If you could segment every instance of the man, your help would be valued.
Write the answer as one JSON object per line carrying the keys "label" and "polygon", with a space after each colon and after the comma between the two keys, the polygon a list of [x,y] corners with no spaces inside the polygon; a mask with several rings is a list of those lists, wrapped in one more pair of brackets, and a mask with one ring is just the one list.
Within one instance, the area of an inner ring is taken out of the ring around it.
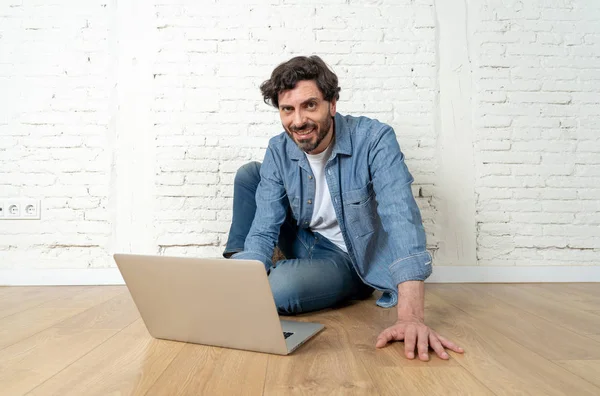
{"label": "man", "polygon": [[[461,348],[437,334],[424,324],[424,280],[431,274],[431,257],[426,249],[425,235],[420,214],[411,190],[412,177],[406,166],[394,132],[390,126],[365,117],[343,116],[335,112],[340,90],[337,77],[318,56],[293,58],[274,69],[270,78],[261,85],[264,101],[278,109],[285,132],[271,139],[262,164],[254,162],[240,168],[234,182],[233,220],[224,256],[239,259],[256,259],[264,263],[278,310],[283,315],[324,309],[349,300],[367,298],[375,288],[384,292],[376,303],[384,308],[397,305],[398,319],[395,325],[384,330],[377,339],[376,347],[382,347],[392,340],[404,340],[406,357],[413,360],[416,346],[420,360],[429,360],[429,346],[443,359],[449,359],[444,347],[462,353]],[[287,258],[274,263],[272,257],[276,243]]]}

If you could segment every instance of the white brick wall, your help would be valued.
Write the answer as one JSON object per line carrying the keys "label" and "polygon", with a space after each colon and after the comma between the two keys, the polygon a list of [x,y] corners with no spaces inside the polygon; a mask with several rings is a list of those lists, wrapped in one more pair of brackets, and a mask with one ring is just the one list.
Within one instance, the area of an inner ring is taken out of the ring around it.
{"label": "white brick wall", "polygon": [[107,206],[109,195],[111,153],[106,145],[109,135],[109,101],[111,86],[106,69],[111,61],[108,45],[111,12],[105,1],[74,2],[65,0],[37,1],[4,0],[0,4],[0,198],[24,197],[42,199],[43,215],[40,221],[0,221],[0,268],[81,268],[106,265],[111,227]]}
{"label": "white brick wall", "polygon": [[[338,112],[374,117],[393,126],[415,179],[414,192],[422,212],[435,265],[589,265],[598,264],[600,186],[600,4],[593,0],[469,0],[464,30],[452,27],[454,16],[443,9],[462,11],[466,4],[436,4],[435,0],[355,1],[222,0],[92,1],[34,1],[4,0],[0,5],[0,197],[29,197],[43,199],[42,221],[0,221],[0,268],[77,268],[113,266],[110,254],[116,251],[142,251],[174,255],[219,255],[225,243],[231,215],[232,184],[235,170],[249,160],[261,160],[269,137],[282,131],[277,112],[262,102],[258,87],[278,63],[300,54],[320,54],[339,76],[342,89]],[[468,86],[448,84],[455,73],[469,80]],[[463,242],[474,236],[454,234],[471,230],[478,232],[472,244]],[[452,137],[468,129],[468,139]],[[453,184],[448,175],[468,186]],[[468,210],[456,210],[464,201]]]}
{"label": "white brick wall", "polygon": [[528,1],[488,1],[478,1],[473,25],[474,84],[476,137],[477,257],[479,265],[598,265],[600,254],[600,222],[597,213],[600,209],[600,135],[598,131],[600,124],[600,3],[594,0]]}
{"label": "white brick wall", "polygon": [[[226,240],[231,214],[232,185],[235,171],[249,160],[262,160],[268,139],[282,130],[276,111],[263,103],[258,88],[277,64],[299,54],[321,54],[338,75],[342,88],[338,111],[345,114],[365,114],[391,124],[396,128],[416,179],[415,192],[434,184],[435,134],[433,113],[435,96],[435,41],[433,1],[417,4],[407,1],[368,6],[340,1],[321,2],[255,1],[243,3],[218,1],[218,7],[208,7],[205,2],[190,1],[172,2],[162,1],[155,6],[158,35],[155,77],[154,123],[157,136],[157,203],[156,226],[158,247],[164,254],[204,254],[219,255]],[[426,224],[432,225],[436,214],[430,197],[419,198]],[[433,249],[436,243],[431,226],[430,244]],[[178,203],[173,211],[173,199]]]}

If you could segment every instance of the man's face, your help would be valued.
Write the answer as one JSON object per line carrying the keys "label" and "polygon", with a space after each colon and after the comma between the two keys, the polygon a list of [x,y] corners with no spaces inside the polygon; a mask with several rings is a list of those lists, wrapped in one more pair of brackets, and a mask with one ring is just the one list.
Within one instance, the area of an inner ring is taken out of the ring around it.
{"label": "man's face", "polygon": [[284,129],[301,150],[309,154],[317,154],[322,152],[328,147],[333,135],[333,123],[332,119],[336,111],[336,103],[335,99],[331,102],[325,101],[321,92],[313,80],[303,80],[298,82],[294,88],[290,90],[283,91],[278,95],[280,116]]}

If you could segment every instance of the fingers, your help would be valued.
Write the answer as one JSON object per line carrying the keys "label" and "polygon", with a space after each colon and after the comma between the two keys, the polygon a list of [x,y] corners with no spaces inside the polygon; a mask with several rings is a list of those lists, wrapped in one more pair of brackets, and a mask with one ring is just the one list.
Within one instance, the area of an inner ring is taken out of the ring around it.
{"label": "fingers", "polygon": [[437,334],[433,332],[431,332],[429,338],[429,343],[431,347],[437,354],[441,359],[448,360],[449,356],[446,352],[439,339]]}
{"label": "fingers", "polygon": [[415,347],[421,361],[429,361],[429,347],[431,347],[440,358],[444,360],[448,360],[450,356],[446,351],[446,348],[458,353],[464,353],[464,349],[433,331],[428,327],[424,325],[412,324],[399,326],[398,324],[381,332],[377,339],[376,348],[383,348],[391,341],[395,340],[400,341],[404,340],[405,357],[411,360],[415,358]]}
{"label": "fingers", "polygon": [[384,330],[378,337],[376,344],[376,348],[381,348],[387,345],[387,343],[395,339],[395,334],[392,330],[388,328],[388,329]]}
{"label": "fingers", "polygon": [[463,348],[458,346],[444,337],[437,335],[442,345],[446,348],[458,353],[463,353],[464,349]]}
{"label": "fingers", "polygon": [[404,340],[405,346],[405,356],[409,359],[413,359],[414,357],[415,346],[417,337],[417,328],[413,326],[409,326],[406,328]]}
{"label": "fingers", "polygon": [[428,348],[429,350],[429,329],[425,326],[423,326],[418,329],[418,340],[417,344],[419,356],[420,360],[425,361],[429,360]]}

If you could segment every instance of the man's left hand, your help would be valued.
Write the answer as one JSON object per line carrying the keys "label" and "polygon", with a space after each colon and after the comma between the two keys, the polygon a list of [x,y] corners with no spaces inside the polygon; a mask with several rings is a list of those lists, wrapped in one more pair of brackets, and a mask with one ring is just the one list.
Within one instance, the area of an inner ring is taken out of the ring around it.
{"label": "man's left hand", "polygon": [[417,348],[419,359],[425,361],[429,361],[429,346],[433,349],[441,359],[448,360],[449,356],[445,349],[446,348],[458,353],[464,353],[463,349],[452,342],[441,336],[427,326],[424,322],[417,318],[401,318],[394,325],[384,330],[379,336],[377,340],[376,347],[381,348],[385,346],[392,340],[400,341],[404,340],[405,348],[405,356],[409,359],[414,359],[415,355],[415,347]]}

